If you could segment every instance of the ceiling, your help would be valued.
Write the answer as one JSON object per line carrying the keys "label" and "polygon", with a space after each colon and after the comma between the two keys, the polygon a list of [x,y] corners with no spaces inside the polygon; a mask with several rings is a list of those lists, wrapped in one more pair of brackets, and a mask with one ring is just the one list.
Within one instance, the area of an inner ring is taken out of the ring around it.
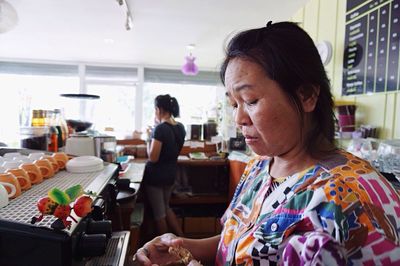
{"label": "ceiling", "polygon": [[276,21],[287,20],[309,0],[181,0],[127,0],[133,17],[133,28],[129,31],[125,30],[126,14],[126,5],[120,6],[116,0],[8,0],[16,9],[19,19],[18,24],[11,31],[0,34],[0,59],[13,60],[47,60],[117,64],[139,65],[175,68],[184,64],[184,56],[188,53],[187,44],[196,44],[193,52],[200,69],[216,70],[222,60],[224,43],[235,32],[253,27],[263,27],[269,20]]}

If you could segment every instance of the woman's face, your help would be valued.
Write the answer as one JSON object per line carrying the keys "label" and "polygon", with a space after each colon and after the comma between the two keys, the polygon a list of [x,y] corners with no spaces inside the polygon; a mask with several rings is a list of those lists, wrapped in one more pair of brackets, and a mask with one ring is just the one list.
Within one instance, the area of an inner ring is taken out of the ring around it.
{"label": "woman's face", "polygon": [[160,123],[161,119],[161,113],[160,108],[156,107],[155,108],[155,116],[154,120],[156,121],[153,121],[157,124]]}
{"label": "woman's face", "polygon": [[298,113],[288,97],[283,91],[278,83],[268,78],[263,69],[256,63],[238,58],[229,61],[225,75],[225,83],[229,100],[234,108],[234,115],[236,124],[241,130],[247,143],[256,154],[268,156],[282,156],[301,145],[301,123]]}

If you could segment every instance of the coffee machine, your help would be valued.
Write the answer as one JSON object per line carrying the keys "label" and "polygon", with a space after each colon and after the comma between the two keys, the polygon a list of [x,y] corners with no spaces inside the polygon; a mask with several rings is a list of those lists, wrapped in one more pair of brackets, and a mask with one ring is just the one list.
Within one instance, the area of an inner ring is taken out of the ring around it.
{"label": "coffee machine", "polygon": [[106,162],[116,162],[116,139],[114,136],[102,135],[92,136],[89,134],[75,134],[70,136],[67,140],[65,150],[66,153],[71,155],[80,156],[89,155],[96,156],[102,159]]}
{"label": "coffee machine", "polygon": [[[119,217],[115,214],[120,196],[129,194],[132,199],[137,191],[127,190],[119,185],[119,173],[117,164],[105,163],[102,171],[86,173],[72,173],[62,170],[52,177],[34,186],[11,201],[7,206],[0,208],[0,265],[36,265],[69,266],[112,265],[123,266],[126,258],[130,234],[130,231],[113,231],[114,222],[121,223],[118,219],[111,221],[110,217]],[[85,217],[75,217],[69,228],[63,229],[59,227],[56,217],[47,214],[41,221],[32,224],[32,218],[39,214],[37,203],[38,199],[45,197],[51,188],[57,188],[63,191],[76,184],[80,184],[85,191],[91,191],[93,195],[92,211]],[[11,152],[18,152],[24,155],[30,154],[31,150],[20,150],[0,148],[0,155]]]}

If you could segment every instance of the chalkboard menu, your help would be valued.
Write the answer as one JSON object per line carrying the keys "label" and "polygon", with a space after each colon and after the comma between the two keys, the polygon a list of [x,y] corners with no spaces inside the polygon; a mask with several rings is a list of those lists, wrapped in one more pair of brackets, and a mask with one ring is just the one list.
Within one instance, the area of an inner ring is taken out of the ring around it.
{"label": "chalkboard menu", "polygon": [[394,91],[399,90],[399,58],[400,12],[400,0],[347,0],[346,15],[345,42],[342,95],[350,95]]}

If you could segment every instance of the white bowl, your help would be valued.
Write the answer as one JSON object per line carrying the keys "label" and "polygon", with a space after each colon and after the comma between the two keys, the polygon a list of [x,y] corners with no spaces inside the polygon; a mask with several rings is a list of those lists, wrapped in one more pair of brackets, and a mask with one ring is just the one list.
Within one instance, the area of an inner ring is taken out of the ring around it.
{"label": "white bowl", "polygon": [[66,165],[66,169],[68,172],[75,173],[85,173],[101,171],[104,167],[103,162],[103,160],[97,157],[93,156],[80,156],[72,159],[68,161]]}

